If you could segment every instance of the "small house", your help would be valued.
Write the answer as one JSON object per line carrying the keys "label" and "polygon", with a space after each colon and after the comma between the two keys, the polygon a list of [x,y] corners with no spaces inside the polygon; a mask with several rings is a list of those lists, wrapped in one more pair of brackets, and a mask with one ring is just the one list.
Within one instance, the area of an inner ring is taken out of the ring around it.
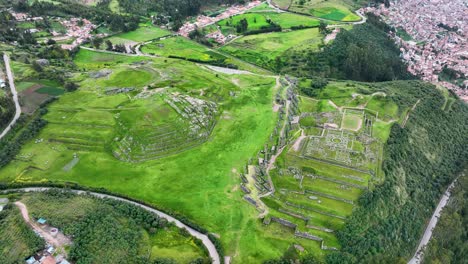
{"label": "small house", "polygon": [[40,218],[36,221],[40,224],[43,225],[47,222],[46,219],[42,218]]}
{"label": "small house", "polygon": [[40,263],[33,257],[35,256],[32,256],[26,260],[26,264],[33,264]]}

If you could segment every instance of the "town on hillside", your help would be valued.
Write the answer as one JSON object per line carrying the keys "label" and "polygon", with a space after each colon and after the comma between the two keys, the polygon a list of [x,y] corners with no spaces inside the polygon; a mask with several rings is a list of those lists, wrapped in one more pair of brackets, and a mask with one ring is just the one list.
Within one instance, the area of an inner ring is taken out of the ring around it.
{"label": "town on hillside", "polygon": [[[419,76],[424,80],[447,87],[452,90],[465,101],[468,101],[468,41],[468,25],[467,2],[463,0],[410,0],[406,1],[391,1],[389,8],[383,4],[377,7],[368,7],[364,10],[382,16],[387,23],[403,33],[393,36],[401,48],[402,57],[408,64],[408,70],[413,74]],[[446,72],[453,75],[457,82],[450,82],[441,75]]]}

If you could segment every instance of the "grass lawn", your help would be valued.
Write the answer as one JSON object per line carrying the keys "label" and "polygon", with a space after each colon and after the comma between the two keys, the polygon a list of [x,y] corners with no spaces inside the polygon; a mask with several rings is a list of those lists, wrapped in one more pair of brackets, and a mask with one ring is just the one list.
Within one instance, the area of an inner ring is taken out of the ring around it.
{"label": "grass lawn", "polygon": [[350,22],[353,21],[359,21],[361,18],[351,11],[354,9],[351,5],[345,1],[341,0],[330,0],[326,1],[314,0],[307,1],[302,5],[298,4],[300,0],[293,0],[289,10],[310,15],[321,18],[336,21]]}
{"label": "grass lawn", "polygon": [[319,20],[310,17],[289,13],[263,12],[258,13],[247,13],[239,15],[226,19],[222,20],[217,23],[224,35],[232,34],[236,34],[236,26],[241,19],[247,19],[248,23],[248,29],[247,31],[260,29],[263,26],[269,26],[267,20],[270,20],[275,23],[280,25],[283,29],[287,29],[296,26],[305,26],[310,27],[319,25]]}
{"label": "grass lawn", "polygon": [[276,0],[272,1],[278,6],[283,9],[287,9],[291,4],[293,0]]}
{"label": "grass lawn", "polygon": [[319,33],[317,28],[299,30],[288,32],[278,32],[263,34],[245,36],[240,38],[221,48],[220,50],[228,53],[251,63],[268,68],[274,68],[274,60],[284,52],[290,49],[316,49],[321,42],[322,44],[322,37]]}
{"label": "grass lawn", "polygon": [[225,59],[225,57],[219,54],[212,52],[204,46],[183,37],[171,37],[156,41],[155,41],[142,47],[142,52],[149,54],[153,54],[167,57],[170,56],[176,56],[190,59],[194,59],[202,61],[210,61],[222,59]]}
{"label": "grass lawn", "polygon": [[343,117],[342,124],[341,128],[344,129],[348,130],[357,131],[361,128],[363,120],[363,116],[362,114],[354,113],[349,113],[347,110],[344,115]]}
{"label": "grass lawn", "polygon": [[196,60],[208,63],[216,61],[237,66],[239,69],[261,74],[270,74],[269,72],[263,69],[256,67],[238,59],[228,55],[208,48],[198,43],[182,37],[168,37],[168,38],[157,40],[141,47],[142,53],[159,55],[165,57],[170,57],[174,56],[184,58]]}
{"label": "grass lawn", "polygon": [[121,33],[110,37],[105,39],[110,41],[114,44],[127,44],[143,42],[158,38],[172,34],[168,31],[154,26],[149,23],[141,23],[137,29],[133,31]]}

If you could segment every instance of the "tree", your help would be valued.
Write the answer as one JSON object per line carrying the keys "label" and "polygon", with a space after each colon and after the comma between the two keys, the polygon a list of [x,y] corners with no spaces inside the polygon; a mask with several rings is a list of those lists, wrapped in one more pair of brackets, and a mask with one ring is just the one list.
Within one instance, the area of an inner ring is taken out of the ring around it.
{"label": "tree", "polygon": [[79,87],[76,83],[72,82],[68,82],[65,84],[65,88],[68,92],[72,92],[78,89]]}
{"label": "tree", "polygon": [[106,42],[106,50],[112,51],[113,49],[113,45],[111,41],[110,40],[106,40],[105,44]]}
{"label": "tree", "polygon": [[48,39],[47,44],[48,45],[52,45],[56,44],[56,41],[53,39]]}
{"label": "tree", "polygon": [[324,21],[320,21],[319,27],[317,28],[319,28],[319,32],[322,34],[327,34],[328,32],[327,25]]}
{"label": "tree", "polygon": [[246,18],[242,18],[236,26],[236,29],[237,33],[242,33],[247,31],[248,27],[248,22]]}
{"label": "tree", "polygon": [[313,78],[311,83],[311,87],[317,89],[322,89],[328,85],[328,80],[324,78],[318,77],[317,78]]}
{"label": "tree", "polygon": [[103,43],[104,42],[102,38],[94,38],[92,41],[92,45],[97,49],[101,48],[100,47]]}
{"label": "tree", "polygon": [[43,71],[43,67],[36,61],[33,61],[32,65],[33,69],[37,72],[41,72]]}

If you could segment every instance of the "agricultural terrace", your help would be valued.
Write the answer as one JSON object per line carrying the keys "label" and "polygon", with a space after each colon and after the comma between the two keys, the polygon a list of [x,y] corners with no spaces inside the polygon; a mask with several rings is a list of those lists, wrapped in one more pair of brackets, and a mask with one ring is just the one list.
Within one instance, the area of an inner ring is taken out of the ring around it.
{"label": "agricultural terrace", "polygon": [[305,14],[320,18],[334,21],[351,22],[362,20],[359,16],[352,12],[353,8],[351,4],[346,1],[340,0],[330,0],[326,1],[318,0],[274,0],[275,3],[282,8],[291,11]]}
{"label": "agricultural terrace", "polygon": [[[335,250],[341,248],[333,232],[343,227],[347,217],[351,214],[357,200],[364,191],[383,178],[381,168],[383,145],[387,139],[392,123],[403,121],[398,117],[407,110],[398,108],[395,103],[387,99],[384,93],[375,91],[366,84],[338,82],[332,82],[325,87],[316,91],[316,97],[299,96],[299,113],[293,120],[293,137],[285,151],[279,156],[274,169],[270,173],[276,192],[272,195],[261,199],[271,211],[264,223],[278,223],[290,231],[290,236],[306,236],[321,243],[322,249]],[[299,84],[300,91],[311,89],[311,80],[302,80]]]}
{"label": "agricultural terrace", "polygon": [[309,29],[298,30],[286,32],[277,32],[265,34],[251,35],[241,37],[226,45],[220,48],[220,50],[227,53],[254,64],[267,68],[274,69],[275,65],[275,59],[289,50],[318,49],[318,46],[323,42],[323,36],[319,33],[318,28],[311,28]]}
{"label": "agricultural terrace", "polygon": [[158,40],[156,40],[142,46],[141,51],[145,54],[163,56],[161,57],[176,58],[186,60],[190,60],[195,62],[204,63],[220,66],[227,66],[232,68],[236,68],[249,71],[255,73],[266,74],[270,73],[263,69],[256,67],[229,55],[209,48],[196,42],[186,38],[178,36],[173,36],[171,37],[164,37]]}
{"label": "agricultural terrace", "polygon": [[[66,93],[48,107],[48,113],[43,117],[50,122],[35,138],[26,144],[12,162],[0,171],[1,181],[18,182],[41,182],[45,181],[72,182],[91,187],[100,187],[138,199],[181,214],[220,236],[226,255],[235,256],[234,263],[250,263],[281,256],[292,243],[300,244],[317,254],[322,254],[316,242],[293,237],[285,237],[283,228],[272,226],[267,229],[257,218],[258,212],[243,200],[238,188],[240,171],[246,163],[268,139],[276,123],[276,114],[271,110],[276,83],[274,78],[249,74],[224,74],[190,62],[166,58],[154,58],[120,55],[81,50],[77,55],[75,62],[80,70],[74,78],[80,85],[80,89],[72,93]],[[206,129],[199,124],[199,139],[204,142],[193,145],[193,140],[178,135],[195,131],[193,120],[203,114],[203,120],[215,123],[209,136],[202,135]],[[180,151],[160,140],[166,136],[185,149]],[[217,105],[209,108],[217,111],[211,115],[198,105],[199,101],[204,104]],[[129,79],[122,78],[131,73],[139,83],[135,84]],[[143,148],[153,148],[146,158]],[[193,116],[184,116],[186,108]],[[189,100],[195,100],[198,104],[194,107]],[[251,246],[251,241],[256,241],[256,247]]]}
{"label": "agricultural terrace", "polygon": [[251,12],[235,16],[219,21],[217,24],[220,28],[222,33],[226,36],[230,34],[238,34],[236,31],[236,25],[239,24],[240,20],[245,19],[247,20],[248,24],[247,32],[260,29],[263,27],[267,27],[271,24],[268,21],[272,22],[282,27],[282,29],[289,29],[292,27],[297,27],[301,26],[306,27],[313,27],[319,25],[319,20],[306,16],[289,13],[263,12],[255,13]]}

